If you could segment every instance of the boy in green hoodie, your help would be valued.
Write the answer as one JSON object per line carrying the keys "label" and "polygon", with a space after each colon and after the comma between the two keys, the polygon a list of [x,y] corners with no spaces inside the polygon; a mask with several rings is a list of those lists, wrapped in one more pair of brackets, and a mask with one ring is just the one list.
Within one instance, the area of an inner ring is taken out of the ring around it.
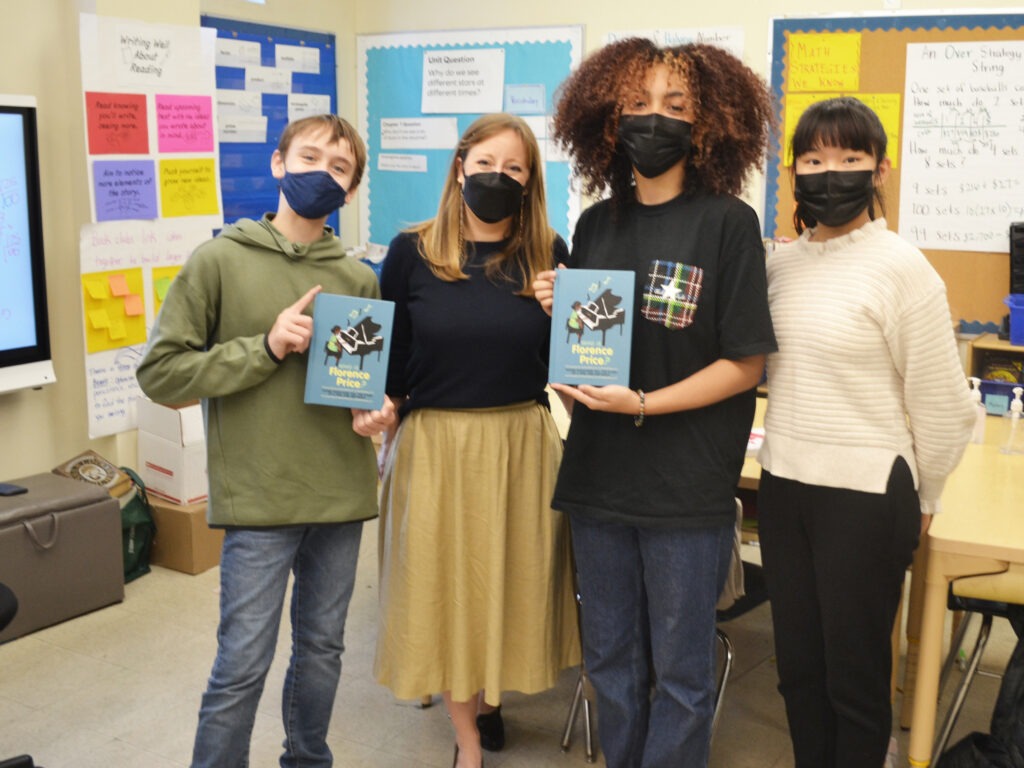
{"label": "boy in green hoodie", "polygon": [[273,657],[289,573],[295,574],[291,606],[292,654],[283,692],[284,748],[281,766],[331,766],[333,757],[325,739],[340,674],[344,624],[353,587],[362,522],[377,516],[375,455],[369,437],[393,425],[396,413],[388,400],[379,412],[306,405],[303,400],[307,353],[312,333],[311,305],[318,291],[379,298],[378,282],[369,267],[347,256],[325,217],[352,199],[366,164],[365,145],[349,123],[333,114],[297,120],[286,127],[269,165],[281,188],[277,213],[227,226],[218,237],[199,246],[171,285],[136,376],[143,391],[155,401],[175,403],[202,398],[207,426],[210,525],[226,529],[221,564],[221,611],[217,655],[200,710],[192,767],[247,765],[250,736],[259,699]]}

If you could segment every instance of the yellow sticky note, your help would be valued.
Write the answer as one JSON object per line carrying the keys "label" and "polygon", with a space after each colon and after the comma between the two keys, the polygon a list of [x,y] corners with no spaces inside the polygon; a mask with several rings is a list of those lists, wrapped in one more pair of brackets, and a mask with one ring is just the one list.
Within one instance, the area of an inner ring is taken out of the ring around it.
{"label": "yellow sticky note", "polygon": [[898,168],[900,141],[901,93],[862,93],[860,94],[849,94],[857,98],[875,111],[883,125],[887,136],[887,152],[893,168]]}
{"label": "yellow sticky note", "polygon": [[119,340],[125,338],[127,334],[124,321],[118,318],[111,318],[109,329],[109,335],[112,340]]}
{"label": "yellow sticky note", "polygon": [[124,311],[126,316],[133,317],[141,316],[144,312],[144,308],[142,296],[137,294],[130,294],[124,297]]}
{"label": "yellow sticky note", "polygon": [[108,298],[110,294],[107,286],[107,282],[102,279],[83,278],[86,290],[91,298],[97,300],[103,300]]}
{"label": "yellow sticky note", "polygon": [[110,319],[106,311],[102,309],[92,310],[88,312],[89,319],[91,326],[95,329],[105,329],[110,327]]}
{"label": "yellow sticky note", "polygon": [[161,213],[163,217],[214,215],[219,213],[219,208],[214,159],[203,159],[161,160],[159,164],[160,173]]}
{"label": "yellow sticky note", "polygon": [[109,274],[108,279],[111,295],[121,297],[128,295],[130,291],[125,275],[121,273]]}
{"label": "yellow sticky note", "polygon": [[170,285],[172,281],[172,279],[168,277],[162,277],[154,280],[154,285],[157,297],[161,302],[165,300]]}
{"label": "yellow sticky note", "polygon": [[793,161],[791,145],[792,137],[799,119],[806,109],[814,103],[839,96],[839,93],[817,93],[813,94],[801,93],[786,93],[785,98],[784,121],[784,137],[785,145],[783,157],[785,165],[790,165]]}
{"label": "yellow sticky note", "polygon": [[851,32],[847,33],[796,33],[788,35],[787,56],[788,67],[786,80],[788,92],[829,91],[856,91],[860,89],[861,33]]}

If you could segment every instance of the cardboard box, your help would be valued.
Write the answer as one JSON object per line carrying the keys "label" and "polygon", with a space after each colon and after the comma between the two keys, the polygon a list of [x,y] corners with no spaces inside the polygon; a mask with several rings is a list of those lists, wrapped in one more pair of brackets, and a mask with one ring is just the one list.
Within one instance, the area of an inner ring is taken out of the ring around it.
{"label": "cardboard box", "polygon": [[175,407],[169,407],[141,398],[137,403],[138,427],[138,471],[150,495],[183,505],[204,501],[208,494],[205,433],[201,406],[197,404]]}
{"label": "cardboard box", "polygon": [[219,564],[224,533],[223,529],[211,529],[206,522],[206,502],[181,506],[155,498],[150,498],[156,530],[151,557],[151,564],[165,567],[191,574],[201,573]]}

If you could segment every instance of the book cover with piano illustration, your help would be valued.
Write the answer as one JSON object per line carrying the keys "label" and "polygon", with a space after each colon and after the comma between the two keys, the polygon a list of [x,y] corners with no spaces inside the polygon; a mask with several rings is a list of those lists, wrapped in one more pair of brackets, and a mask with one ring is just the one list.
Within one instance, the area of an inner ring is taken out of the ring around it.
{"label": "book cover with piano illustration", "polygon": [[629,385],[634,295],[634,273],[630,271],[579,269],[559,270],[555,282],[550,346],[549,381],[558,383],[603,385],[612,384]]}
{"label": "book cover with piano illustration", "polygon": [[394,302],[358,297],[321,293],[316,296],[313,311],[313,336],[309,346],[305,398],[305,403],[371,410],[380,408],[384,401],[394,306]]}

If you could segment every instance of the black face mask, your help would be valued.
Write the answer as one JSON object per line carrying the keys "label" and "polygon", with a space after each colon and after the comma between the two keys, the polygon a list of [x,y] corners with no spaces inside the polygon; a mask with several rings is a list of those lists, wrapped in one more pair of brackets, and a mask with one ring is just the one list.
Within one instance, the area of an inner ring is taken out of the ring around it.
{"label": "black face mask", "polygon": [[795,179],[794,197],[798,205],[797,216],[809,227],[813,227],[820,223],[828,227],[839,227],[853,220],[871,204],[874,193],[874,171],[829,171],[811,174],[796,174]]}
{"label": "black face mask", "polygon": [[657,114],[647,115],[621,115],[618,127],[618,138],[636,171],[645,178],[653,179],[661,175],[689,155],[691,148],[691,123]]}
{"label": "black face mask", "polygon": [[481,221],[493,224],[511,216],[521,208],[524,191],[524,186],[507,174],[496,172],[485,172],[464,176],[463,190],[463,198],[470,209]]}

